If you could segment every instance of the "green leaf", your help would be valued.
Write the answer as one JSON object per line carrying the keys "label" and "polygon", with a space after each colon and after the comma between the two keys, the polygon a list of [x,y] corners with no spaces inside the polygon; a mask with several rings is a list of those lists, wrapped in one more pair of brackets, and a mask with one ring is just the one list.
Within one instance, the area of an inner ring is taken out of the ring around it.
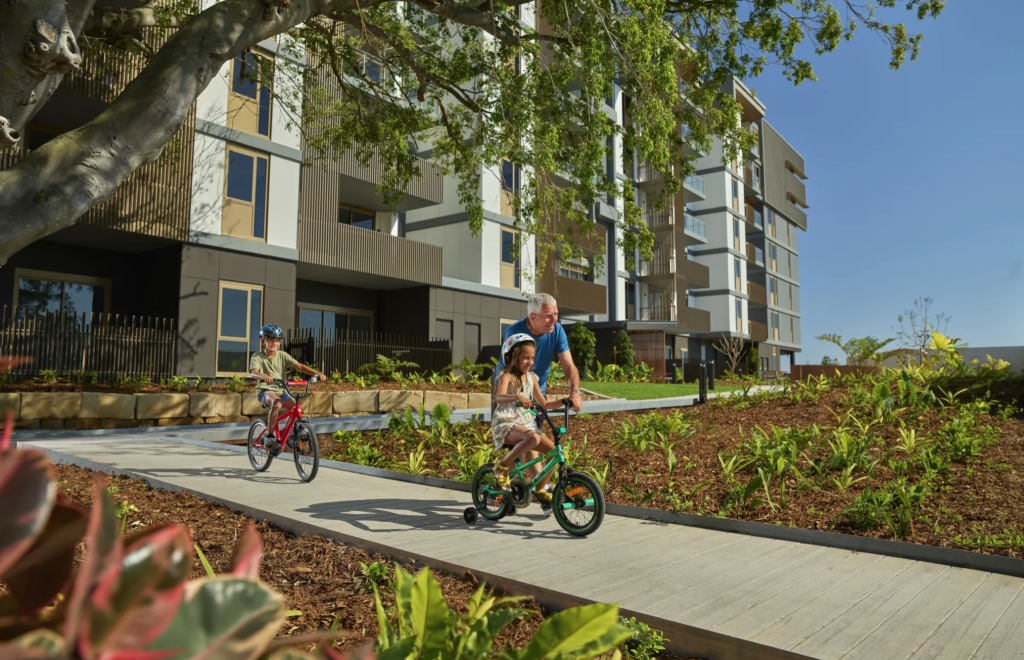
{"label": "green leaf", "polygon": [[411,602],[413,582],[413,577],[403,570],[400,566],[396,565],[393,579],[396,615],[397,637],[401,639],[413,636],[413,631],[411,613]]}
{"label": "green leaf", "polygon": [[[29,651],[41,657],[48,657],[55,658],[64,656],[65,645],[63,637],[55,631],[45,628],[41,628],[24,634],[10,642],[10,647],[15,647]],[[8,657],[5,652],[4,657]]]}
{"label": "green leaf", "polygon": [[302,613],[303,614],[301,610],[288,610],[285,614],[285,616],[289,618],[291,617],[295,617],[302,616]]}
{"label": "green leaf", "polygon": [[384,609],[376,585],[373,585],[375,610],[378,622],[378,627],[379,631],[377,643],[378,650],[382,650],[388,648],[397,641],[397,637]]}
{"label": "green leaf", "polygon": [[429,569],[424,569],[418,574],[412,587],[411,600],[412,631],[417,640],[417,648],[421,659],[428,660],[438,658],[445,649],[449,634],[449,620],[451,614],[439,584]]}
{"label": "green leaf", "polygon": [[0,500],[4,503],[0,517],[0,577],[5,577],[7,572],[33,544],[35,540],[44,530],[56,501],[56,487],[51,478],[49,461],[40,451],[31,450],[6,450],[0,453]]}
{"label": "green leaf", "polygon": [[513,621],[524,618],[530,612],[512,608],[504,608],[489,612],[483,617],[478,619],[460,636],[456,656],[457,660],[476,660],[485,658],[492,647],[493,639],[509,624]]}
{"label": "green leaf", "polygon": [[186,585],[184,599],[171,623],[157,640],[149,646],[149,650],[173,650],[172,660],[249,660],[258,657],[280,628],[284,621],[284,602],[281,596],[262,583],[228,576],[218,576],[192,581]]}
{"label": "green leaf", "polygon": [[549,618],[540,626],[527,646],[514,655],[519,660],[540,660],[574,653],[604,638],[618,625],[618,604],[593,604],[562,611]]}
{"label": "green leaf", "polygon": [[205,555],[202,551],[198,544],[194,544],[194,548],[206,572],[208,577],[215,577],[216,575],[213,568],[208,561]]}
{"label": "green leaf", "polygon": [[416,657],[417,642],[417,638],[413,636],[409,636],[398,641],[390,646],[386,649],[377,649],[376,654],[376,660],[405,660]]}

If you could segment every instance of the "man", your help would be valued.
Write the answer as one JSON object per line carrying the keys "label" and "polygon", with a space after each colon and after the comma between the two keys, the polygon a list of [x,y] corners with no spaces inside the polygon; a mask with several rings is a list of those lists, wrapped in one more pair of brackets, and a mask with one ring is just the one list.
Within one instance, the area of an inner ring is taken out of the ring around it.
{"label": "man", "polygon": [[[517,333],[525,333],[532,336],[537,344],[534,371],[538,378],[541,390],[546,395],[547,378],[553,359],[557,358],[568,381],[573,410],[579,412],[582,407],[579,373],[574,364],[570,353],[566,334],[563,328],[558,322],[558,308],[555,298],[546,293],[537,293],[530,296],[527,305],[528,316],[507,328],[502,338],[502,343],[511,335]],[[498,365],[495,376],[499,375],[504,366],[503,359]]]}

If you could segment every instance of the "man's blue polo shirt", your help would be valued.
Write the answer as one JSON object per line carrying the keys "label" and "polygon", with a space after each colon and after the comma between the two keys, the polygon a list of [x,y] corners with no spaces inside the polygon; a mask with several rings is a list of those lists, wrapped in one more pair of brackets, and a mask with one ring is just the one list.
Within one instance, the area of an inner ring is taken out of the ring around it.
{"label": "man's blue polo shirt", "polygon": [[[537,345],[534,367],[534,372],[538,378],[541,391],[546,395],[546,381],[552,362],[558,354],[569,350],[567,336],[561,324],[556,324],[552,333],[540,335],[536,335],[530,332],[525,318],[508,327],[502,337],[502,345],[509,336],[518,333],[528,334],[534,339]],[[504,368],[503,355],[500,359],[496,374]]]}

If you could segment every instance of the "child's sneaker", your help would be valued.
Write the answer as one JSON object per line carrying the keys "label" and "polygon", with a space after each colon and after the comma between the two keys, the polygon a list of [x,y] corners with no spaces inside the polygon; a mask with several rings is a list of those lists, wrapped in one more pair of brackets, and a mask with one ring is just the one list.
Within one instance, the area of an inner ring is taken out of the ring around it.
{"label": "child's sneaker", "polygon": [[499,488],[507,492],[511,492],[511,483],[509,475],[509,468],[502,466],[499,464],[495,464],[494,468],[494,472],[496,484]]}
{"label": "child's sneaker", "polygon": [[279,440],[276,436],[272,435],[265,438],[265,447],[269,455],[276,457],[281,452],[281,444]]}
{"label": "child's sneaker", "polygon": [[540,503],[542,514],[546,517],[550,516],[553,510],[552,506],[553,500],[552,490],[550,485],[545,486],[545,487],[534,490],[534,497]]}

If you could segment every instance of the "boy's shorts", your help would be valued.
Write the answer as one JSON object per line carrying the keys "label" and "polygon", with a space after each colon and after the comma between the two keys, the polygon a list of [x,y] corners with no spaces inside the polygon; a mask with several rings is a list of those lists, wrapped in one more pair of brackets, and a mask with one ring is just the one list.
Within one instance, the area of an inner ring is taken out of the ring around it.
{"label": "boy's shorts", "polygon": [[[258,400],[263,408],[269,407],[266,402],[266,395],[273,393],[268,390],[265,390],[258,393]],[[291,395],[287,393],[282,393],[277,395],[283,403],[294,398]]]}

